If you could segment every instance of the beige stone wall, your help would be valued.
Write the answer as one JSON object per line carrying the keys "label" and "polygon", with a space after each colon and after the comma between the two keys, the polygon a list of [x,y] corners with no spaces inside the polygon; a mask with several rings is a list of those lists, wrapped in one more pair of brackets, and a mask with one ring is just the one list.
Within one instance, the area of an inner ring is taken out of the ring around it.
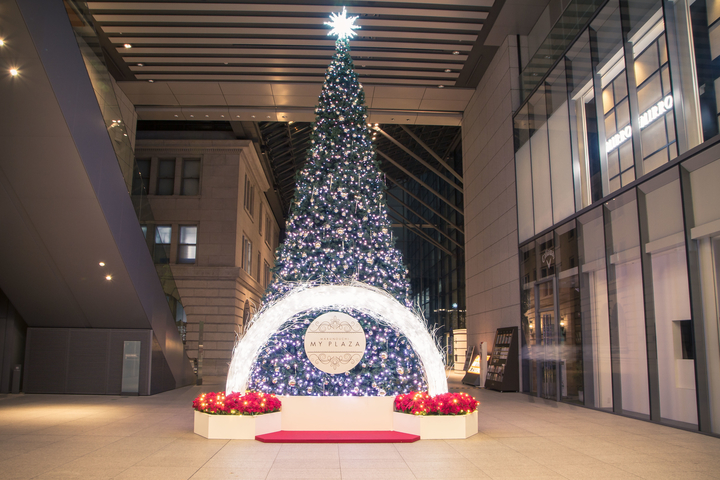
{"label": "beige stone wall", "polygon": [[462,128],[465,200],[467,324],[468,346],[487,341],[490,349],[497,327],[520,326],[519,278],[517,252],[518,245],[512,115],[519,104],[517,50],[516,37],[509,37],[499,49],[464,113]]}
{"label": "beige stone wall", "polygon": [[[264,292],[262,263],[274,264],[274,250],[279,230],[263,192],[269,188],[251,142],[243,140],[138,140],[136,150],[137,158],[153,158],[150,179],[150,193],[149,198],[155,224],[173,225],[173,236],[170,254],[170,264],[180,297],[187,316],[186,352],[191,359],[198,358],[201,321],[203,325],[203,375],[226,375],[236,337],[242,333],[245,302],[256,308]],[[167,196],[154,195],[157,181],[157,158],[176,158],[175,193],[180,192],[182,158],[201,158],[200,193],[196,196],[173,195]],[[179,229],[183,225],[198,225],[197,255],[195,264],[177,264]],[[243,234],[253,242],[253,274],[248,274],[242,267],[242,238]],[[245,175],[250,177],[255,187],[255,207],[253,216],[244,208]],[[271,226],[274,235],[269,246],[264,240],[265,214],[270,214]],[[260,205],[262,205],[263,236],[259,227]],[[258,275],[257,255],[259,251],[261,259],[261,268]]]}

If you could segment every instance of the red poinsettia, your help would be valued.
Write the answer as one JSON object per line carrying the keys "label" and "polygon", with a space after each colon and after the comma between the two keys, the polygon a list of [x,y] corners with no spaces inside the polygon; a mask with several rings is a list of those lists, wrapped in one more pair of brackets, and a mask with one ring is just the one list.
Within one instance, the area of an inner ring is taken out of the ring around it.
{"label": "red poinsettia", "polygon": [[441,394],[431,397],[426,392],[411,392],[407,394],[398,395],[395,400],[395,407],[396,411],[418,415],[459,415],[468,414],[474,412],[480,403],[467,393],[449,393]]}
{"label": "red poinsettia", "polygon": [[281,406],[281,402],[275,395],[256,392],[248,392],[243,394],[236,392],[225,395],[225,392],[211,392],[199,395],[193,402],[193,408],[198,411],[210,414],[227,415],[253,415],[276,412],[280,410]]}

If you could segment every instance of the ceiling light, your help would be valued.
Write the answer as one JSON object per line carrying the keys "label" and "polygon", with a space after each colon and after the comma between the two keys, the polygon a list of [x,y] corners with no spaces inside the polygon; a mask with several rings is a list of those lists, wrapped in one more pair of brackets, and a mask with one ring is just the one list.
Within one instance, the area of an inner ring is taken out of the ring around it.
{"label": "ceiling light", "polygon": [[445,88],[445,86],[443,85],[438,85],[438,88]]}
{"label": "ceiling light", "polygon": [[269,115],[266,117],[269,119],[272,117]]}
{"label": "ceiling light", "polygon": [[256,118],[255,115],[252,115],[251,118]]}
{"label": "ceiling light", "polygon": [[148,81],[149,83],[153,83],[155,81],[153,79],[149,79]]}
{"label": "ceiling light", "polygon": [[111,275],[107,275],[106,274],[105,279],[109,281],[112,280],[112,276]]}
{"label": "ceiling light", "polygon": [[443,70],[446,72],[444,73],[450,73],[451,71],[452,70],[448,68],[448,69]]}
{"label": "ceiling light", "polygon": [[105,266],[105,262],[100,261],[98,265],[102,267]]}
{"label": "ceiling light", "polygon": [[194,118],[194,115],[190,115],[191,118]]}
{"label": "ceiling light", "polygon": [[4,46],[4,40],[0,39],[0,46]]}
{"label": "ceiling light", "polygon": [[221,115],[221,118],[224,118],[224,115]]}
{"label": "ceiling light", "polygon": [[137,66],[142,67],[145,65],[142,63],[138,63]]}
{"label": "ceiling light", "polygon": [[206,114],[205,117],[207,118],[210,116]]}
{"label": "ceiling light", "polygon": [[9,70],[11,71],[10,72],[11,76],[17,76],[18,74],[18,70],[14,68]]}
{"label": "ceiling light", "polygon": [[177,118],[179,116],[176,114],[173,116]]}
{"label": "ceiling light", "polygon": [[291,120],[290,120],[288,123],[288,125],[291,125],[295,122]]}
{"label": "ceiling light", "polygon": [[454,55],[458,55],[461,53],[458,51],[453,51],[452,54]]}
{"label": "ceiling light", "polygon": [[237,118],[241,117],[239,116],[241,115],[236,115]]}
{"label": "ceiling light", "polygon": [[128,49],[132,48],[132,45],[127,43],[125,45],[124,43],[124,48]]}

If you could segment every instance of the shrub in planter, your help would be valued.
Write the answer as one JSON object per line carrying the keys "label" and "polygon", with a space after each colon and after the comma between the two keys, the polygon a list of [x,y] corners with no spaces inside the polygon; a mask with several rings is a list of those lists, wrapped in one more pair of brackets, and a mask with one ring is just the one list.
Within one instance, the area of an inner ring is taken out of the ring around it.
{"label": "shrub in planter", "polygon": [[431,397],[425,392],[409,392],[411,393],[398,395],[395,399],[395,407],[396,411],[415,415],[463,415],[473,413],[479,404],[479,402],[467,393],[449,393],[441,394]]}
{"label": "shrub in planter", "polygon": [[256,415],[270,413],[280,411],[281,406],[281,402],[275,395],[256,392],[248,392],[244,394],[236,392],[225,395],[225,392],[210,392],[199,395],[193,402],[193,408],[197,411],[209,414],[220,415]]}

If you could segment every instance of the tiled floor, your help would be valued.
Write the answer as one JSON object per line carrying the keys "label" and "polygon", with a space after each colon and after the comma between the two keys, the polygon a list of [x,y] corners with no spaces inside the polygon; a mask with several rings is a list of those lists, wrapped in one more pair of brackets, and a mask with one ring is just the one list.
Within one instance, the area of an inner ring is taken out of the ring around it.
{"label": "tiled floor", "polygon": [[517,478],[622,479],[627,478],[720,479],[720,439],[572,406],[538,400],[522,394],[505,394],[468,388],[482,403],[479,411],[480,433],[466,440],[422,441],[412,444],[357,444],[283,445],[244,441],[207,440],[192,433],[191,400],[201,391],[222,390],[223,384],[184,388],[151,397],[21,395],[0,397],[0,478],[75,479],[271,479],[504,479]]}

